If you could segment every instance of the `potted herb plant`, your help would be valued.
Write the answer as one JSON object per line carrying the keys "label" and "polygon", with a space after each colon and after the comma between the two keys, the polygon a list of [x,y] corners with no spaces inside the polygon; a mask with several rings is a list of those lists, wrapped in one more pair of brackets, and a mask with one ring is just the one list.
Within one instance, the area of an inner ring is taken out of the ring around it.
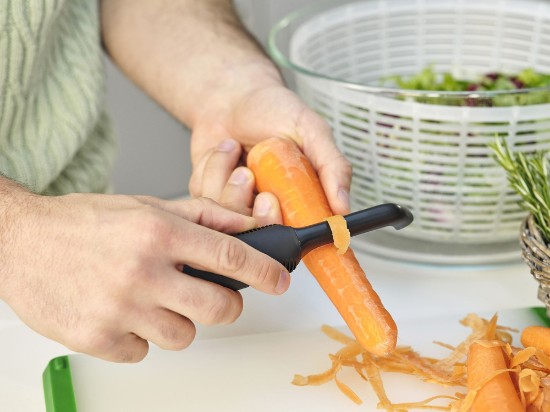
{"label": "potted herb plant", "polygon": [[521,225],[520,234],[520,240],[522,251],[522,257],[529,267],[532,274],[539,284],[538,297],[545,305],[550,316],[550,191],[549,160],[547,152],[539,151],[527,155],[520,152],[512,152],[504,139],[499,138],[491,145],[497,161],[505,170],[510,184],[513,189],[521,198],[521,204],[528,214]]}

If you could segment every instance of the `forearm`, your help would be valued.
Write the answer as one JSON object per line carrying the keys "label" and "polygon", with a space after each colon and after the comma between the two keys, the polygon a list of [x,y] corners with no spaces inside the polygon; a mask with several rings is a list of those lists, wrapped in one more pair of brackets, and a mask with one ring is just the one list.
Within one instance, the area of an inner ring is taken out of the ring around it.
{"label": "forearm", "polygon": [[138,0],[103,0],[102,5],[102,29],[104,42],[111,57],[128,76],[181,121],[192,127],[210,106],[219,110],[231,105],[233,97],[238,98],[254,88],[282,84],[278,71],[256,42],[249,36],[236,15],[230,0],[184,0],[162,1]]}

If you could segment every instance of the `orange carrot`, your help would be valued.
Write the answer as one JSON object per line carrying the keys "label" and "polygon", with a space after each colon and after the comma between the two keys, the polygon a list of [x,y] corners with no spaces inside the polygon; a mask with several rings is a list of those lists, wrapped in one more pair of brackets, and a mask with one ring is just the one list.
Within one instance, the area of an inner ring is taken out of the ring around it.
{"label": "orange carrot", "polygon": [[[339,256],[334,245],[326,245],[313,250],[304,257],[303,261],[339,312],[359,343],[369,352],[382,356],[389,354],[395,349],[397,337],[397,328],[394,321],[367,279],[351,248]],[[300,227],[320,222],[333,215],[327,199],[318,177],[310,162],[293,141],[281,138],[271,138],[260,143],[253,148],[248,155],[248,166],[255,175],[257,189],[262,192],[271,192],[279,199],[285,225]]]}
{"label": "orange carrot", "polygon": [[483,343],[475,342],[470,347],[467,362],[467,385],[469,390],[477,392],[471,406],[470,412],[524,412],[525,410],[517,393],[508,371],[502,348],[503,347]]}
{"label": "orange carrot", "polygon": [[523,329],[521,336],[521,343],[526,347],[534,347],[541,350],[550,356],[550,328],[542,326],[530,326]]}

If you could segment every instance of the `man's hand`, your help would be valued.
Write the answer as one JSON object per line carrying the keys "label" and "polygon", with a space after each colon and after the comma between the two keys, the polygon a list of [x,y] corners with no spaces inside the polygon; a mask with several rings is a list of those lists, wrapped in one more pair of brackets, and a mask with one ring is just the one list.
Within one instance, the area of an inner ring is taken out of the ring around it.
{"label": "man's hand", "polygon": [[312,162],[319,175],[332,209],[336,214],[348,213],[348,195],[351,178],[351,166],[335,146],[328,124],[300,101],[294,93],[285,88],[279,72],[260,46],[246,31],[239,20],[230,0],[173,0],[166,2],[143,0],[103,0],[101,9],[103,38],[107,49],[113,59],[125,73],[177,118],[193,129],[191,152],[194,170],[190,184],[192,196],[208,196],[234,210],[244,213],[253,213],[260,225],[281,221],[280,213],[276,198],[269,194],[261,194],[254,198],[254,183],[252,173],[243,166],[243,157],[251,146],[264,139],[276,136],[286,136],[295,140]]}
{"label": "man's hand", "polygon": [[187,347],[195,337],[195,322],[206,324],[221,324],[233,322],[242,312],[242,298],[239,293],[212,283],[183,274],[181,270],[184,264],[238,279],[261,291],[272,294],[281,294],[289,287],[289,275],[282,265],[240,241],[221,232],[234,233],[250,229],[256,224],[253,219],[225,209],[205,198],[188,201],[168,201],[147,197],[80,194],[55,197],[42,197],[19,191],[12,196],[11,208],[6,210],[6,197],[0,204],[3,220],[0,236],[2,263],[0,270],[0,298],[6,301],[26,324],[38,332],[65,345],[70,349],[112,361],[135,362],[144,358],[148,350],[148,341],[166,349],[178,350]]}
{"label": "man's hand", "polygon": [[335,145],[329,125],[321,117],[311,110],[291,91],[281,85],[276,85],[243,93],[238,100],[232,100],[230,95],[225,99],[218,97],[217,102],[233,102],[233,104],[206,105],[212,110],[205,110],[195,124],[192,137],[192,157],[194,168],[190,183],[190,193],[195,196],[205,196],[216,199],[226,206],[242,213],[252,213],[260,223],[269,223],[269,220],[280,220],[278,204],[275,197],[264,192],[254,199],[254,178],[252,172],[243,166],[243,159],[247,151],[260,141],[274,136],[287,137],[296,141],[311,161],[317,171],[333,211],[338,214],[345,214],[349,212],[348,194],[351,177],[351,166]]}

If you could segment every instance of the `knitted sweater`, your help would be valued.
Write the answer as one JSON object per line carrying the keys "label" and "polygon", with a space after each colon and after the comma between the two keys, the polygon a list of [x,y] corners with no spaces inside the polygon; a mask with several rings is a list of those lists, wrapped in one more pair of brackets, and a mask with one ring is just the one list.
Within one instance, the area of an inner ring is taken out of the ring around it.
{"label": "knitted sweater", "polygon": [[25,185],[34,192],[53,195],[74,192],[105,192],[108,188],[116,146],[114,137],[104,104],[104,66],[100,36],[98,3],[94,0],[0,0],[0,173]]}

